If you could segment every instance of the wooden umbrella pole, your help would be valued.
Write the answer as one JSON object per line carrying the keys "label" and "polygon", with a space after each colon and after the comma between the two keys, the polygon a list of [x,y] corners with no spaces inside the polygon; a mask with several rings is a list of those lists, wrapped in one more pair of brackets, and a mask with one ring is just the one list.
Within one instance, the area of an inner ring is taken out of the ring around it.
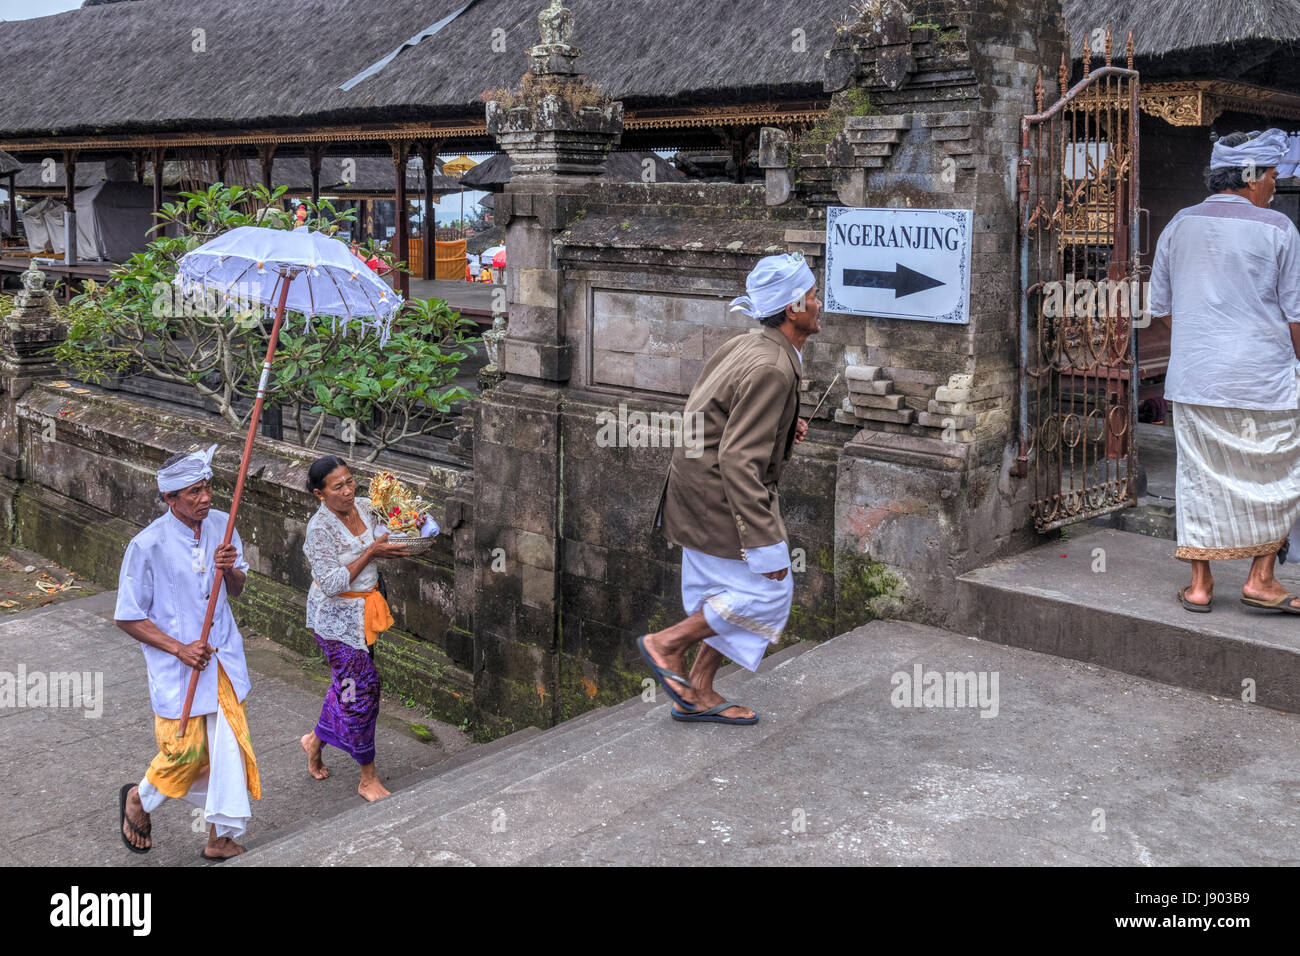
{"label": "wooden umbrella pole", "polygon": [[[262,409],[265,393],[269,380],[271,366],[278,342],[278,336],[282,323],[292,274],[287,269],[280,272],[281,287],[268,348],[263,366],[225,532],[221,548],[232,542],[236,519]],[[200,639],[201,646],[206,649],[220,591],[224,584],[224,573],[219,569],[215,569]],[[177,733],[178,738],[184,738],[200,674],[200,668],[193,668],[191,675]]]}

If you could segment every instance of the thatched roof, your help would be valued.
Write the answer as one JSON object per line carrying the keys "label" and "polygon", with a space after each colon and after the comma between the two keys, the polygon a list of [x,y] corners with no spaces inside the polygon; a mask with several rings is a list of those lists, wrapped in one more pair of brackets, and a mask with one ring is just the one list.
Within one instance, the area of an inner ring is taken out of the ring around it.
{"label": "thatched roof", "polygon": [[17,172],[22,169],[23,165],[21,162],[6,152],[0,149],[0,175],[4,175]]}
{"label": "thatched roof", "polygon": [[[654,162],[654,182],[683,182],[688,177],[653,152],[625,151],[616,151],[608,154],[601,179],[622,182],[642,182],[643,162],[648,158]],[[499,153],[480,163],[460,177],[460,183],[469,189],[499,191],[514,177],[514,163],[505,153]]]}
{"label": "thatched roof", "polygon": [[1300,4],[1293,0],[1128,0],[1062,0],[1063,12],[1072,40],[1073,52],[1077,55],[1084,36],[1094,30],[1110,27],[1115,51],[1122,53],[1128,31],[1132,28],[1136,56],[1165,55],[1179,51],[1220,46],[1238,46],[1256,41],[1271,43],[1293,43],[1300,40]]}
{"label": "thatched roof", "polygon": [[[269,0],[138,0],[83,8],[53,16],[0,24],[0,47],[6,52],[4,84],[0,84],[0,130],[10,135],[203,128],[347,121],[356,122],[483,115],[482,92],[515,85],[530,64],[525,52],[539,41],[537,17],[547,0]],[[821,96],[822,54],[833,37],[833,17],[847,10],[846,0],[745,0],[708,0],[671,6],[671,42],[666,42],[661,0],[566,0],[577,20],[573,42],[583,51],[577,65],[628,106],[670,100],[725,101],[781,95]],[[344,92],[339,86],[468,1],[469,8],[435,35],[406,50],[376,74]],[[794,51],[793,30],[806,30],[806,49]],[[494,30],[500,28],[505,52],[493,52]],[[197,29],[203,30],[203,52],[195,52]]]}
{"label": "thatched roof", "polygon": [[[426,120],[483,117],[481,94],[498,87],[513,87],[530,64],[525,52],[538,41],[537,16],[546,0],[188,0],[138,0],[91,5],[54,16],[0,23],[0,49],[4,49],[4,82],[0,84],[0,134],[21,136]],[[577,19],[573,42],[583,51],[577,66],[629,108],[823,98],[823,53],[832,43],[835,20],[851,11],[851,0],[704,0],[669,4],[659,0],[565,0]],[[1280,43],[1300,39],[1300,1],[1283,0],[1063,0],[1075,52],[1084,33],[1110,25],[1120,52],[1129,26],[1148,75],[1222,75],[1231,68],[1243,79],[1269,83],[1267,57]],[[342,85],[467,3],[465,11],[347,91]],[[1233,52],[1213,63],[1181,54],[1196,48]]]}

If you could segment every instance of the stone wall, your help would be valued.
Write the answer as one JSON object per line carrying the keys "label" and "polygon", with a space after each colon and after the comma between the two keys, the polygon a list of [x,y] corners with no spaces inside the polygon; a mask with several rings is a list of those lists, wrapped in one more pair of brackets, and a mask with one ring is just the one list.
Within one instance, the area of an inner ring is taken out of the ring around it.
{"label": "stone wall", "polygon": [[[228,510],[244,436],[187,415],[165,412],[96,390],[80,395],[42,381],[27,389],[15,404],[22,480],[5,482],[2,515],[11,541],[48,556],[104,587],[114,587],[128,539],[163,512],[155,482],[156,469],[169,454],[214,442],[221,443],[213,463],[216,506]],[[302,549],[306,525],[318,503],[305,489],[306,470],[316,455],[286,443],[260,438],[255,446],[237,522],[251,570],[249,586],[232,604],[239,624],[309,655],[319,651],[305,624],[305,597],[312,577]],[[397,627],[384,636],[375,660],[388,691],[420,700],[442,718],[455,722],[474,715],[471,671],[473,651],[468,633],[456,627],[454,533],[440,536],[430,552],[384,565]],[[439,468],[425,475],[404,474],[406,481],[427,483],[432,498],[445,500],[434,516],[445,526],[452,494],[472,488],[468,472]],[[371,475],[374,469],[352,461],[357,476]],[[495,722],[484,714],[489,731]]]}
{"label": "stone wall", "polygon": [[[533,106],[488,104],[488,127],[515,161],[516,175],[496,201],[496,221],[505,230],[509,331],[502,345],[499,380],[472,406],[473,469],[434,469],[444,493],[443,537],[435,550],[389,574],[399,631],[380,650],[384,677],[435,702],[441,716],[475,715],[490,732],[550,723],[639,692],[647,675],[633,643],[637,635],[680,619],[679,556],[650,525],[673,445],[671,432],[637,430],[637,415],[670,426],[706,360],[723,341],[754,326],[726,309],[758,257],[801,250],[821,278],[828,205],[970,209],[974,216],[970,324],[955,325],[829,313],[804,352],[804,416],[835,382],[781,483],[782,510],[791,538],[796,594],[786,640],[828,638],[878,614],[898,614],[942,624],[956,624],[955,577],[999,554],[1030,544],[1025,483],[1010,474],[1016,448],[1017,310],[1015,177],[1021,115],[1032,110],[1035,69],[1060,60],[1059,6],[1050,0],[921,2],[911,12],[888,0],[842,31],[827,59],[827,91],[869,97],[873,110],[846,117],[826,149],[804,151],[773,129],[764,144],[767,187],[724,184],[609,184],[593,178],[622,131],[622,107],[589,91],[569,102],[578,50],[555,36],[532,52],[546,94]],[[126,538],[153,516],[152,470],[167,454],[221,432],[217,493],[228,495],[241,438],[213,426],[97,395],[72,396],[47,384],[8,392],[0,424],[16,422],[22,452],[6,465],[1,506],[21,541],[111,585]],[[240,526],[255,572],[240,617],[284,642],[304,647],[301,533],[315,503],[302,488],[307,460],[299,448],[264,439],[258,442]]]}

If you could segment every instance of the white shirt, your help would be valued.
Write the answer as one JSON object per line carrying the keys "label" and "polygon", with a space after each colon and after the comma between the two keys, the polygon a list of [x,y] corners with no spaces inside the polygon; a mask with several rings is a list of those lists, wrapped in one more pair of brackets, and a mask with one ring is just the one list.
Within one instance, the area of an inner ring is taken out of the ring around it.
{"label": "white shirt", "polygon": [[378,562],[369,562],[353,580],[346,567],[359,558],[376,536],[387,530],[380,517],[371,510],[371,499],[357,497],[354,503],[365,527],[361,535],[352,534],[334,512],[323,502],[308,523],[303,551],[311,566],[313,582],[308,594],[306,623],[308,627],[325,639],[337,641],[362,650],[367,648],[364,632],[364,598],[344,598],[337,596],[343,592],[372,590],[378,581]]}
{"label": "white shirt", "polygon": [[1165,397],[1172,401],[1210,406],[1265,410],[1297,408],[1296,359],[1287,324],[1300,322],[1300,232],[1281,211],[1256,207],[1242,196],[1220,193],[1177,213],[1159,237],[1151,273],[1150,311],[1154,315],[1172,314],[1171,356],[1165,384]]}
{"label": "white shirt", "polygon": [[[168,510],[130,540],[120,570],[115,616],[116,620],[149,620],[170,637],[186,645],[200,638],[215,567],[214,554],[224,537],[229,514],[212,508],[200,526],[201,537],[196,543],[192,530]],[[148,674],[151,701],[154,713],[166,719],[179,719],[192,670],[176,656],[142,643]],[[219,662],[241,702],[251,688],[241,635],[238,630],[223,587],[216,606],[208,643],[216,650],[210,661]],[[217,712],[217,668],[210,663],[200,674],[191,713],[199,715]],[[244,558],[241,540],[236,530],[231,541],[237,549],[235,568],[247,574],[249,566]]]}

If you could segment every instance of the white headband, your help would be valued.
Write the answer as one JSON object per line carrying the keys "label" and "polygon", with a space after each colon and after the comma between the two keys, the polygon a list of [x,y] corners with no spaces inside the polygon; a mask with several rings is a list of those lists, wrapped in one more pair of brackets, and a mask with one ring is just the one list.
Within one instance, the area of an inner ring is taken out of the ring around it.
{"label": "white headband", "polygon": [[205,451],[195,451],[179,461],[161,469],[156,477],[160,493],[166,493],[180,490],[205,479],[211,478],[213,474],[210,464],[218,445],[214,443]]}
{"label": "white headband", "polygon": [[1281,129],[1272,128],[1262,132],[1254,131],[1248,134],[1251,139],[1236,146],[1225,146],[1221,139],[1213,145],[1210,165],[1210,169],[1241,168],[1256,168],[1260,169],[1278,166],[1286,155],[1288,148],[1287,136]]}
{"label": "white headband", "polygon": [[740,311],[753,318],[758,319],[781,312],[789,305],[798,301],[817,282],[800,252],[765,257],[759,261],[747,277],[746,284],[747,295],[731,300],[730,311]]}

